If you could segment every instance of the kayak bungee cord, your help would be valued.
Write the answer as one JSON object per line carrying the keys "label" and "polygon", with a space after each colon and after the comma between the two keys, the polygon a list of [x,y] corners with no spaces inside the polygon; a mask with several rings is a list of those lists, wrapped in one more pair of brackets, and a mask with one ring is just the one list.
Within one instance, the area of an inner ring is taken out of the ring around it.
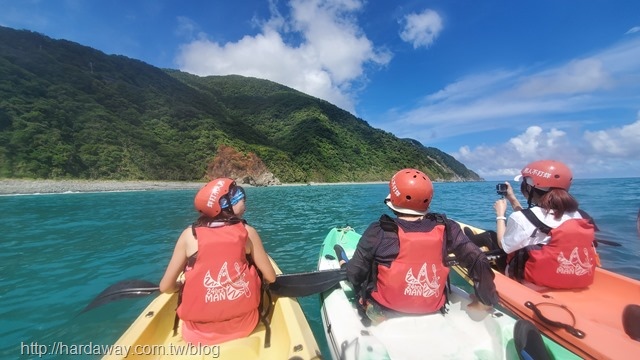
{"label": "kayak bungee cord", "polygon": [[[578,338],[582,339],[587,335],[582,331],[575,328],[576,321],[573,313],[564,305],[545,302],[534,304],[530,301],[526,301],[524,305],[528,308],[531,309],[538,318],[545,323],[552,326],[565,329],[568,332]],[[572,319],[573,325],[570,325],[560,322],[549,319],[542,314],[542,313],[537,307],[541,305],[546,305],[555,306],[563,309],[567,311],[570,315]]]}

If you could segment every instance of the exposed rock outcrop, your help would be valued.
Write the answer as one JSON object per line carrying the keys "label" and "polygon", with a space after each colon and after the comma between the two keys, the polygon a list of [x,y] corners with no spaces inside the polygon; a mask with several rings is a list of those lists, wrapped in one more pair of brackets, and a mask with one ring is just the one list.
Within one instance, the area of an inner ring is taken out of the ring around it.
{"label": "exposed rock outcrop", "polygon": [[208,165],[206,176],[210,179],[214,179],[220,177],[227,177],[235,179],[238,184],[246,184],[254,186],[260,186],[281,185],[280,180],[271,173],[261,159],[255,154],[251,152],[244,154],[229,146],[220,145],[217,150],[215,157]]}

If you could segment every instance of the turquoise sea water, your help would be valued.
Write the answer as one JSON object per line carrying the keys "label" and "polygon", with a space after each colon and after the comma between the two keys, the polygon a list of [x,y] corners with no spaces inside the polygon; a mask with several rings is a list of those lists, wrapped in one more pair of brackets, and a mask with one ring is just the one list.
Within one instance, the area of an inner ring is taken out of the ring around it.
{"label": "turquoise sea water", "polygon": [[[156,191],[0,196],[0,241],[3,250],[0,254],[0,314],[3,324],[0,328],[0,358],[38,358],[21,355],[30,344],[47,345],[58,341],[68,344],[112,344],[151,300],[152,296],[115,302],[85,313],[78,314],[96,295],[111,284],[128,279],[142,279],[159,282],[179,234],[196,217],[192,207],[193,190],[175,191]],[[387,209],[382,202],[389,189],[385,184],[367,185],[348,185],[248,188],[247,219],[259,232],[267,250],[285,273],[308,271],[316,269],[320,243],[332,226],[349,224],[361,233]],[[640,205],[640,178],[617,179],[575,180],[572,190],[582,207],[594,217],[601,229],[600,238],[621,243],[622,247],[600,246],[599,251],[605,268],[640,279],[640,241],[636,229],[636,219]],[[495,182],[436,183],[432,211],[446,213],[449,217],[483,228],[495,227],[493,203],[498,197],[495,192]],[[299,299],[324,354],[328,355],[320,317],[318,296]]]}

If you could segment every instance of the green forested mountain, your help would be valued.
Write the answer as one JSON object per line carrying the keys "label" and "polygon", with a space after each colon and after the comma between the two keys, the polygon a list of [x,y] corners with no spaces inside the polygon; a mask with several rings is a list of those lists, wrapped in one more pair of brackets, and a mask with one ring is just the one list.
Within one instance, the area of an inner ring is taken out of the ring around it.
{"label": "green forested mountain", "polygon": [[0,177],[175,180],[197,180],[202,178],[219,145],[227,145],[245,153],[254,152],[282,182],[385,181],[401,167],[417,167],[438,180],[479,180],[478,176],[452,157],[440,151],[371,127],[366,122],[327,102],[270,81],[238,76],[218,76],[200,77],[173,70],[160,69],[127,57],[110,55],[69,41],[52,39],[37,33],[0,27]]}

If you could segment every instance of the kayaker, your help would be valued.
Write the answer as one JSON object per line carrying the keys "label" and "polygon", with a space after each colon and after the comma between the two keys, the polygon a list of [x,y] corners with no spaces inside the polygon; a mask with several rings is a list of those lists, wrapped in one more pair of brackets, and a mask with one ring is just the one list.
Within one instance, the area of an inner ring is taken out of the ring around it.
{"label": "kayaker", "polygon": [[[496,233],[499,246],[508,254],[507,259],[508,263],[506,274],[532,287],[539,286],[557,288],[579,288],[588,286],[593,282],[594,270],[599,261],[595,248],[595,225],[592,218],[585,212],[579,209],[578,201],[568,192],[573,178],[571,170],[563,163],[553,160],[540,160],[527,164],[514,180],[520,182],[520,189],[527,201],[527,210],[523,208],[517,199],[509,182],[505,182],[507,189],[506,199],[499,199],[494,204],[496,215]],[[514,211],[507,220],[505,216],[507,207],[507,199]]]}
{"label": "kayaker", "polygon": [[475,283],[476,296],[470,307],[487,311],[499,303],[493,280],[494,275],[485,254],[467,238],[458,224],[442,215],[427,212],[434,193],[432,183],[426,174],[416,169],[402,169],[393,176],[389,184],[390,192],[384,202],[395,213],[395,218],[385,215],[368,227],[360,239],[353,256],[346,265],[347,276],[360,298],[361,312],[375,323],[394,316],[419,315],[437,312],[446,312],[446,288],[449,270],[442,257],[449,253],[454,253],[458,262],[467,269]]}
{"label": "kayaker", "polygon": [[[268,283],[275,281],[275,273],[257,231],[241,218],[245,211],[246,195],[244,189],[228,178],[219,178],[210,182],[197,192],[194,201],[194,206],[200,213],[200,217],[190,226],[184,230],[178,239],[172,256],[160,284],[160,290],[165,293],[182,292],[177,314],[183,320],[182,335],[185,342],[211,345],[246,336],[252,332],[259,320],[258,306],[261,296],[261,279]],[[179,277],[184,270],[184,283]]]}

